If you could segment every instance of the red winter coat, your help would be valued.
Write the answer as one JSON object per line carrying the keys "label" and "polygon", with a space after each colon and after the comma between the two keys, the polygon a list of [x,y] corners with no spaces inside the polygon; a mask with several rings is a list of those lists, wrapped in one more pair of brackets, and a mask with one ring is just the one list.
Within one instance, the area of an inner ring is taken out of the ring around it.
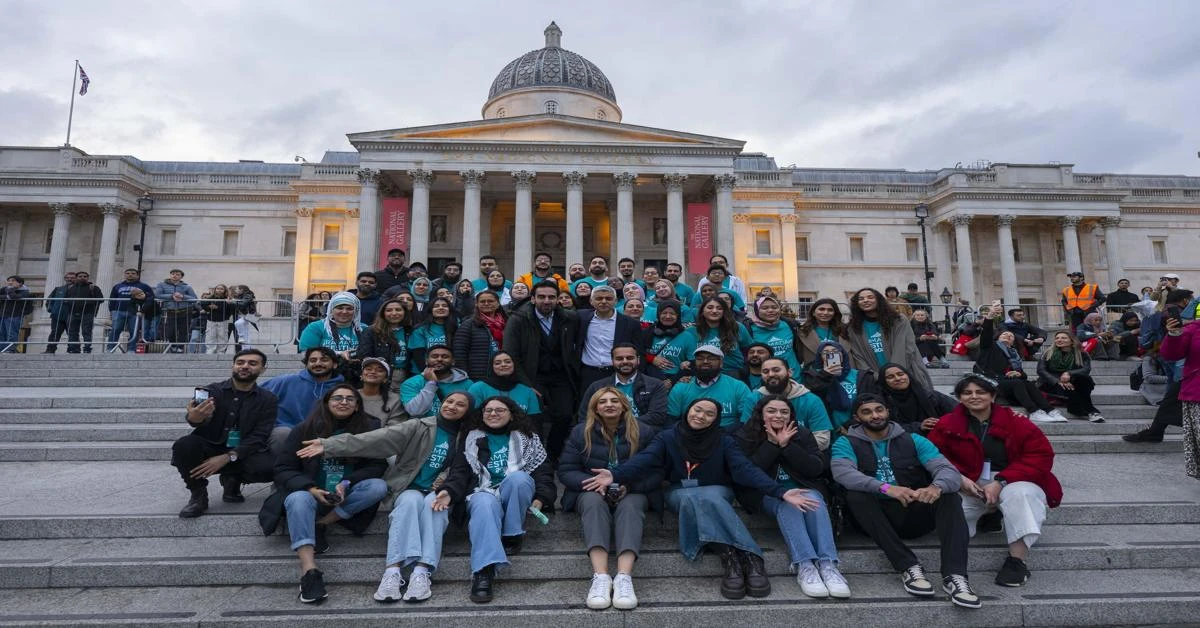
{"label": "red winter coat", "polygon": [[[1063,492],[1061,485],[1052,472],[1054,453],[1052,446],[1040,429],[1027,418],[1016,414],[1009,408],[993,404],[988,435],[1003,441],[1008,458],[1008,466],[996,474],[1007,482],[1029,481],[1037,485],[1046,493],[1048,505],[1053,508],[1061,503]],[[965,407],[961,403],[941,419],[927,437],[951,463],[965,476],[977,482],[982,473],[984,461],[982,443],[968,428],[969,417]]]}

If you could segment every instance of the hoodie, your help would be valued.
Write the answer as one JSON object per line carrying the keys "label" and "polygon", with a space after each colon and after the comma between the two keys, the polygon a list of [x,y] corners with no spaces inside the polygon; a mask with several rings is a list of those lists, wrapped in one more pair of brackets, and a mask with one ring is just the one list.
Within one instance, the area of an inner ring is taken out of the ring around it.
{"label": "hoodie", "polygon": [[[846,438],[838,439],[831,451],[831,469],[834,480],[848,490],[879,494],[880,488],[885,482],[875,477],[867,476],[858,469],[858,460],[851,443],[852,439],[870,442],[875,448],[877,460],[882,461],[886,459],[890,441],[906,433],[902,426],[890,421],[885,439],[875,441],[867,435],[862,425],[853,426],[847,431]],[[944,494],[958,491],[961,486],[961,474],[938,450],[929,440],[913,433],[912,438],[914,442],[918,459],[932,478],[932,484],[937,485]],[[892,465],[879,464],[877,474],[882,473]]]}
{"label": "hoodie", "polygon": [[[796,422],[810,431],[816,440],[820,450],[824,451],[829,448],[832,425],[822,399],[803,385],[793,380],[789,380],[789,386],[783,396],[787,398]],[[764,385],[755,390],[753,394],[752,404],[756,404],[763,397],[771,394]]]}
{"label": "hoodie", "polygon": [[326,392],[335,386],[345,381],[341,375],[336,375],[322,382],[317,382],[306,369],[298,372],[273,378],[262,384],[262,388],[274,394],[278,399],[278,411],[275,426],[280,427],[294,427],[305,419]]}
{"label": "hoodie", "polygon": [[446,380],[432,381],[425,380],[422,374],[415,375],[405,380],[400,387],[400,399],[410,416],[425,416],[429,414],[436,414],[439,410],[441,400],[451,393],[460,391],[467,392],[472,384],[466,372],[457,368],[452,368],[449,376]]}

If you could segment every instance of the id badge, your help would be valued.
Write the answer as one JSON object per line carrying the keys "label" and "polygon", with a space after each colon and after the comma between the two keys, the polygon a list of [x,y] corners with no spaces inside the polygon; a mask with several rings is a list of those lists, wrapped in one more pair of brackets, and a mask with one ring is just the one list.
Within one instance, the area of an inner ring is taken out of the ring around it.
{"label": "id badge", "polygon": [[993,479],[992,476],[991,465],[990,460],[985,460],[983,464],[982,472],[980,478],[981,482],[991,481]]}
{"label": "id badge", "polygon": [[226,446],[230,448],[237,448],[240,444],[240,430],[236,429],[233,429],[228,432]]}
{"label": "id badge", "polygon": [[699,483],[697,479],[689,479],[691,478],[681,480],[681,488],[694,488],[699,486]]}

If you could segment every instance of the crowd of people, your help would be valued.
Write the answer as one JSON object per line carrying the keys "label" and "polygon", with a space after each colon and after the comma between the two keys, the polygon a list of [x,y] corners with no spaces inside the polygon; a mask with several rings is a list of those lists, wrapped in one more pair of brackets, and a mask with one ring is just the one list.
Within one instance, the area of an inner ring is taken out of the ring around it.
{"label": "crowd of people", "polygon": [[[1001,586],[1021,586],[1030,578],[1025,559],[1063,491],[1051,471],[1054,451],[1043,433],[1024,415],[996,403],[1009,377],[981,368],[960,380],[952,397],[935,391],[928,370],[945,359],[921,349],[922,333],[879,291],[866,287],[852,296],[848,316],[829,298],[814,302],[803,324],[786,315],[783,303],[770,293],[751,296],[719,255],[696,287],[681,284],[678,263],[633,277],[634,260],[618,261],[619,277],[609,278],[606,258],[592,258],[584,275],[565,278],[551,272],[551,256],[539,252],[532,273],[511,283],[487,256],[479,263],[482,279],[466,281],[455,267],[433,281],[406,266],[399,250],[390,252],[388,268],[359,275],[355,290],[330,294],[325,307],[311,312],[299,336],[304,368],[257,385],[267,356],[254,348],[236,353],[231,379],[206,386],[189,405],[187,419],[196,431],[176,442],[172,459],[192,494],[180,517],[198,517],[208,510],[207,478],[220,475],[223,501],[241,502],[244,483],[275,482],[259,516],[265,533],[285,525],[299,562],[301,602],[320,602],[328,593],[315,557],[330,550],[329,526],[337,524],[361,534],[381,507],[390,514],[384,571],[374,598],[381,602],[429,600],[449,523],[465,527],[470,541],[471,601],[490,602],[498,577],[525,548],[528,526],[558,512],[576,512],[593,575],[583,600],[588,609],[637,607],[633,578],[648,511],[677,516],[679,550],[689,561],[711,552],[722,562],[719,593],[727,599],[770,595],[762,548],[733,505],[774,518],[801,591],[812,598],[850,598],[850,584],[841,571],[836,540],[845,525],[859,528],[878,544],[912,596],[935,596],[939,587],[958,607],[981,607],[968,579],[968,539],[977,532],[1005,531],[1010,553],[994,577]],[[904,540],[936,531],[941,547],[940,579],[931,579]],[[1047,369],[1063,366],[1051,356]]]}

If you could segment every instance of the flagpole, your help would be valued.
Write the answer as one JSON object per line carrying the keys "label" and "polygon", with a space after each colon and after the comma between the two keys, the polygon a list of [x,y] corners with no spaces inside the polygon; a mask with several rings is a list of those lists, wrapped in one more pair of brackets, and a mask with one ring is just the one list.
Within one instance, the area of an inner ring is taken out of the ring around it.
{"label": "flagpole", "polygon": [[79,63],[78,60],[75,60],[70,106],[69,113],[67,135],[65,144],[66,148],[70,146],[70,141],[71,129],[73,118],[73,108],[76,84],[77,84]]}

